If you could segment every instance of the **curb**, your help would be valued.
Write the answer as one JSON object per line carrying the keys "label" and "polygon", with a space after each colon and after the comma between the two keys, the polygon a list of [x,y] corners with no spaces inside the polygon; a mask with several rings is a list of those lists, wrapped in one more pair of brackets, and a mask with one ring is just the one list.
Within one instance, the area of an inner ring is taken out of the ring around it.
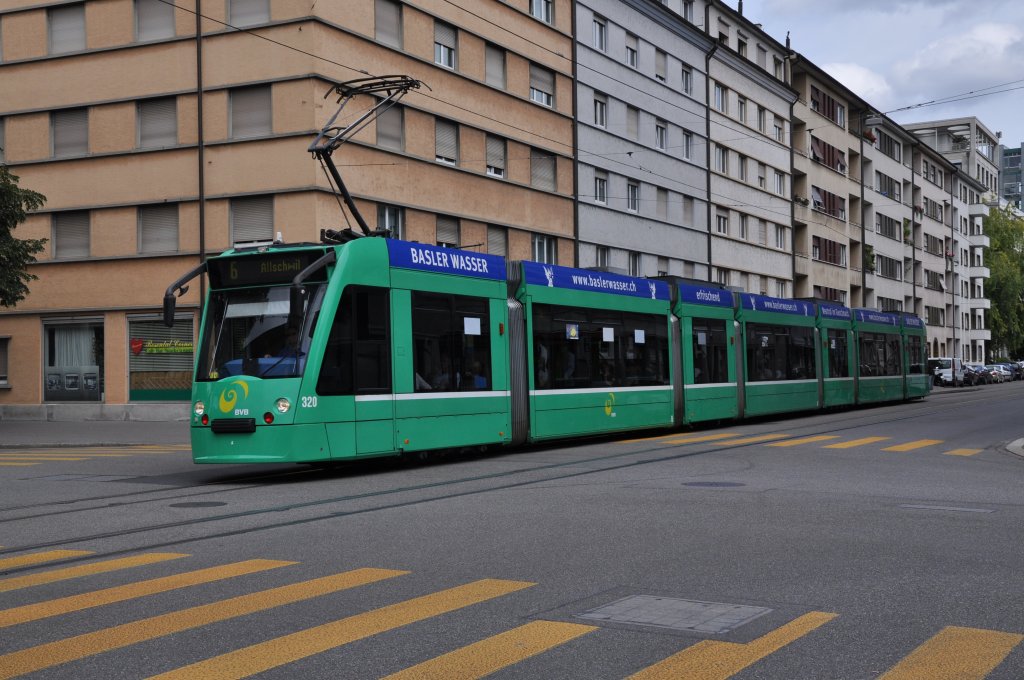
{"label": "curb", "polygon": [[1007,451],[1020,457],[1024,458],[1024,438],[1008,443],[1006,447]]}

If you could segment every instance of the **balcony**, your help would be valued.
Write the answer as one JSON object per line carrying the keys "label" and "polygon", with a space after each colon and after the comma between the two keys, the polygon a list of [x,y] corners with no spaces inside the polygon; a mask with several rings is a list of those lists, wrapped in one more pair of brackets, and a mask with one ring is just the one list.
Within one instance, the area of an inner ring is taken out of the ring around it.
{"label": "balcony", "polygon": [[972,341],[991,341],[991,331],[986,329],[968,329],[962,331],[962,335],[958,334],[958,338],[962,337],[963,341],[967,342]]}
{"label": "balcony", "polygon": [[991,301],[986,298],[968,298],[964,301],[963,305],[970,309],[980,309],[989,310],[991,307]]}
{"label": "balcony", "polygon": [[986,279],[990,278],[991,274],[989,268],[984,266],[969,266],[969,276],[972,278],[982,278]]}
{"label": "balcony", "polygon": [[988,236],[984,234],[977,234],[973,235],[966,235],[966,240],[971,247],[979,247],[990,248],[990,240]]}
{"label": "balcony", "polygon": [[808,276],[810,272],[810,258],[804,253],[796,252],[794,260],[794,272],[796,276]]}

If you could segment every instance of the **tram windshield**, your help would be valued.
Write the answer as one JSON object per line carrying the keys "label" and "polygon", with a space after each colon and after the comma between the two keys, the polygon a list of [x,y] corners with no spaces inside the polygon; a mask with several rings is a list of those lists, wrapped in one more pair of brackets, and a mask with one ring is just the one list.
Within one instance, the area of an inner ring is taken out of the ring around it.
{"label": "tram windshield", "polygon": [[211,381],[238,375],[246,375],[263,378],[284,378],[301,376],[305,367],[322,292],[319,286],[308,286],[307,305],[298,328],[288,328],[289,286],[232,289],[211,292],[202,335],[196,381]]}

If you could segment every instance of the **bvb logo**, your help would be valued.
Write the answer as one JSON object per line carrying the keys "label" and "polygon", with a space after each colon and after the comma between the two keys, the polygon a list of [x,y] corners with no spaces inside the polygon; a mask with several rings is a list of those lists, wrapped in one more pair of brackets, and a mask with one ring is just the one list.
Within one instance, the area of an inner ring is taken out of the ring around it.
{"label": "bvb logo", "polygon": [[236,380],[231,383],[229,387],[222,392],[219,398],[219,406],[221,411],[228,414],[234,408],[238,398],[238,391],[232,386],[237,385],[241,387],[243,394],[243,398],[248,398],[248,386],[246,382],[240,380]]}
{"label": "bvb logo", "polygon": [[608,393],[609,398],[605,400],[604,406],[604,410],[606,415],[610,417],[614,417],[614,408],[616,400],[614,393]]}

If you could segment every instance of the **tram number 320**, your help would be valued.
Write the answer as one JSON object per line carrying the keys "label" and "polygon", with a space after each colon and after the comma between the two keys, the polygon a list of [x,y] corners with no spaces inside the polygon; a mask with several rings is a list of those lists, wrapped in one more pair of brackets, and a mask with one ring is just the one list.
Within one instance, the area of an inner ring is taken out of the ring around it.
{"label": "tram number 320", "polygon": [[301,396],[301,408],[317,408],[317,396]]}

